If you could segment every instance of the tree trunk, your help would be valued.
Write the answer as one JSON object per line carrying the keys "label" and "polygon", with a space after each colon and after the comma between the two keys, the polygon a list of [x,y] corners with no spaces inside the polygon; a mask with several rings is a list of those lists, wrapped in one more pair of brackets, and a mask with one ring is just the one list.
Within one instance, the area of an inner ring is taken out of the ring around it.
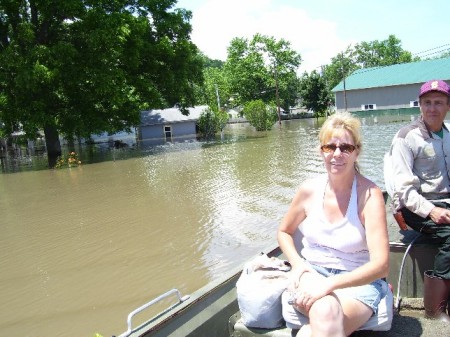
{"label": "tree trunk", "polygon": [[67,140],[67,145],[69,152],[75,152],[75,142],[73,137],[69,137]]}
{"label": "tree trunk", "polygon": [[55,126],[53,125],[48,125],[44,127],[44,131],[47,151],[48,158],[49,168],[54,168],[56,164],[57,159],[61,154],[61,145],[59,139],[59,134]]}

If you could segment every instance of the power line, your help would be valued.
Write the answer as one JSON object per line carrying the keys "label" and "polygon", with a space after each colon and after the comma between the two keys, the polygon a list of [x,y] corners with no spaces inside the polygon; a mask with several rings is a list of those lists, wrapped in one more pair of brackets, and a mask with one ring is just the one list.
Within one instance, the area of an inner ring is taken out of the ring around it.
{"label": "power line", "polygon": [[445,53],[446,52],[450,52],[450,46],[449,48],[443,49],[441,49],[437,51],[426,54],[422,56],[418,56],[421,58],[429,58],[435,55],[441,55]]}
{"label": "power line", "polygon": [[433,53],[430,54],[434,54],[442,52],[441,49],[440,51],[436,51],[435,52],[434,50],[443,48],[448,46],[449,48],[444,48],[446,49],[450,49],[450,44],[450,43],[444,45],[436,47],[420,52],[413,54],[415,56],[419,56],[421,54],[430,53],[428,52],[434,51]]}
{"label": "power line", "polygon": [[[432,56],[442,54],[448,51],[450,54],[450,43],[446,44],[419,52],[410,54],[414,57],[414,56],[417,56],[423,60],[424,58],[428,58]],[[368,72],[376,69],[386,67],[391,65],[381,65],[383,66],[378,66],[366,68],[361,68],[358,70],[367,69]],[[324,66],[325,65],[322,65],[315,68],[314,69],[320,68]],[[362,73],[367,72],[365,71],[360,71],[360,73]],[[423,54],[425,55],[420,55]]]}

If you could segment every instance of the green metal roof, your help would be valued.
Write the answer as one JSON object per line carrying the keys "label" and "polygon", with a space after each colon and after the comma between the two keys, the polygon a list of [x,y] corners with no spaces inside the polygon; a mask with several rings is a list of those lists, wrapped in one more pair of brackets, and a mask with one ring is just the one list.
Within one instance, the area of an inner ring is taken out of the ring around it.
{"label": "green metal roof", "polygon": [[[360,69],[354,72],[345,79],[345,86],[346,90],[366,89],[371,88],[422,83],[434,79],[450,80],[450,58],[441,58],[416,62],[399,64],[389,66]],[[331,91],[335,92],[344,90],[343,80]]]}

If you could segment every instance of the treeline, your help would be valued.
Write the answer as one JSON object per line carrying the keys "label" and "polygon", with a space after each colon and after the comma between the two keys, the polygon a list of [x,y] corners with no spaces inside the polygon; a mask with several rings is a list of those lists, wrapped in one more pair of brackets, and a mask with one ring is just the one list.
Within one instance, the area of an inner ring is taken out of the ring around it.
{"label": "treeline", "polygon": [[[236,37],[230,42],[226,61],[210,60],[190,40],[192,12],[176,7],[177,0],[154,1],[150,0],[107,0],[101,1],[85,0],[39,1],[8,0],[0,2],[0,137],[5,137],[15,131],[24,131],[28,138],[34,138],[39,130],[44,130],[49,157],[61,155],[60,134],[70,141],[104,132],[118,132],[139,124],[139,110],[179,106],[181,112],[186,113],[186,108],[198,104],[208,104],[212,113],[227,107],[245,107],[253,113],[258,105],[271,107],[266,115],[273,120],[282,108],[285,112],[300,102],[303,108],[322,114],[334,104],[331,89],[356,69],[415,61],[420,59],[401,48],[401,41],[392,35],[383,41],[361,42],[338,54],[318,72],[305,73],[299,76],[297,72],[302,60],[300,54],[292,49],[289,41],[257,34],[251,39]],[[216,124],[223,127],[223,113]]]}

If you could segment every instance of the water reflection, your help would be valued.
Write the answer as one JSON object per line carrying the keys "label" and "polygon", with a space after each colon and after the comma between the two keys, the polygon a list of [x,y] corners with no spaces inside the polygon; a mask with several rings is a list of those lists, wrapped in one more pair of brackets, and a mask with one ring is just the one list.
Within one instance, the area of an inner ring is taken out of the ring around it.
{"label": "water reflection", "polygon": [[[184,294],[192,292],[268,246],[275,243],[275,231],[299,184],[305,179],[324,171],[318,151],[318,129],[323,121],[311,120],[288,121],[266,133],[258,133],[246,124],[228,126],[222,143],[189,142],[139,150],[110,152],[93,150],[83,159],[89,163],[72,169],[27,171],[0,175],[0,252],[3,258],[0,262],[0,296],[7,305],[0,309],[0,336],[93,336],[96,331],[106,336],[116,335],[126,330],[126,316],[130,311],[175,286]],[[363,151],[360,161],[362,171],[382,186],[382,157],[397,129],[408,121],[392,122],[365,116],[363,130]]]}

